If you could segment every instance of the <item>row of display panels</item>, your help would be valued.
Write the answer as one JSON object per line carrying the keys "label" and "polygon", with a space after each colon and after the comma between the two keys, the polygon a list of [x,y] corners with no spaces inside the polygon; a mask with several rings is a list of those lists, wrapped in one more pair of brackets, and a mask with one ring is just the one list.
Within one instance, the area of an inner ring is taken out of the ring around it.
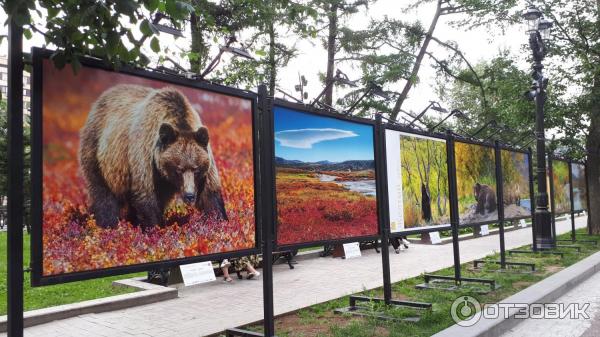
{"label": "row of display panels", "polygon": [[[70,68],[56,69],[49,58],[51,52],[35,49],[33,54],[32,167],[32,284],[43,285],[257,253],[260,249],[261,183],[259,163],[275,166],[276,215],[275,246],[288,248],[379,237],[380,230],[376,176],[376,123],[371,120],[309,111],[300,106],[279,102],[273,107],[274,158],[260,159],[258,136],[260,125],[255,94],[239,90],[142,70],[125,69],[115,72],[96,60],[84,59],[77,75]],[[395,233],[436,230],[449,227],[450,198],[446,140],[390,129],[385,130],[390,222],[390,230]],[[494,148],[478,144],[455,143],[457,191],[461,224],[490,223],[498,221]],[[526,153],[502,150],[502,162],[505,219],[531,217],[529,158]],[[559,162],[554,162],[557,182],[563,183]],[[574,184],[585,191],[585,177],[581,188],[573,168]]]}

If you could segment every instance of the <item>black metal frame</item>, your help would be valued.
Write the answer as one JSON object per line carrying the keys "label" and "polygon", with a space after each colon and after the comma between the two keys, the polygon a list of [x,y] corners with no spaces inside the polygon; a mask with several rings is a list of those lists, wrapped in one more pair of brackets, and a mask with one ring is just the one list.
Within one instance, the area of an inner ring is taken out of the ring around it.
{"label": "black metal frame", "polygon": [[[376,193],[377,197],[381,193],[378,182],[383,178],[377,175],[378,169],[378,161],[376,156],[377,150],[376,122],[372,120],[358,117],[333,113],[307,105],[285,101],[278,99],[274,99],[273,104],[273,120],[275,107],[280,107],[290,109],[299,112],[322,117],[337,119],[343,121],[371,126],[373,130],[373,148],[375,168]],[[378,226],[377,233],[373,235],[362,236],[323,240],[289,244],[279,244],[277,240],[278,226],[276,222],[273,229],[274,247],[275,250],[290,250],[323,245],[331,245],[362,241],[374,241],[380,239],[381,235],[381,226]],[[272,201],[275,218],[277,213],[277,195],[276,184],[274,180],[273,187],[274,191],[274,198]],[[275,173],[275,152],[274,150],[270,159],[274,175]],[[378,197],[377,208],[378,223],[381,220],[381,207]],[[275,140],[273,136],[268,142],[272,142],[273,149],[275,145]],[[273,135],[274,125],[271,127]]]}
{"label": "black metal frame", "polygon": [[[262,199],[259,151],[257,100],[257,95],[251,92],[241,90],[189,79],[169,74],[160,73],[124,66],[117,72],[133,76],[192,88],[235,97],[251,101],[252,107],[254,183],[255,217],[255,247],[250,249],[212,254],[164,261],[160,261],[124,266],[117,266],[109,268],[54,275],[43,276],[43,253],[42,239],[43,231],[43,212],[42,185],[43,179],[42,136],[43,108],[42,104],[43,60],[49,58],[51,51],[33,47],[32,55],[33,59],[32,98],[32,159],[31,182],[32,200],[31,204],[32,224],[31,247],[32,275],[32,286],[41,286],[143,271],[153,268],[166,268],[188,263],[198,262],[256,254],[260,252],[262,215],[261,208]],[[107,71],[116,71],[98,59],[83,56],[80,61],[83,66]]]}
{"label": "black metal frame", "polygon": [[[520,262],[512,262],[506,261],[506,254],[504,230],[505,217],[504,216],[504,184],[502,168],[502,151],[504,150],[511,151],[501,147],[499,141],[495,141],[495,169],[497,189],[496,188],[497,195],[499,232],[500,250],[500,261],[476,260],[474,262],[474,268],[478,268],[479,265],[488,263],[499,264],[502,271],[506,271],[508,266],[529,267],[533,273],[535,270],[535,264]],[[529,160],[528,165],[528,170],[530,173],[532,163]],[[526,152],[520,151],[519,152],[526,154]],[[533,213],[533,208],[531,208],[531,213]],[[529,182],[532,179],[530,175]]]}
{"label": "black metal frame", "polygon": [[[384,298],[351,295],[349,299],[349,307],[337,309],[334,312],[341,313],[347,313],[360,316],[374,317],[384,320],[399,320],[394,318],[383,315],[379,315],[365,312],[365,307],[357,306],[357,302],[368,302],[383,303],[389,306],[405,307],[416,309],[431,309],[433,304],[420,302],[393,300],[390,270],[389,245],[390,234],[389,207],[389,198],[387,180],[386,128],[382,123],[382,119],[381,114],[376,114],[376,120],[375,133],[376,137],[375,142],[376,177],[381,177],[376,181],[377,189],[378,211],[378,221],[381,234],[381,248],[383,279],[383,288]],[[418,317],[402,319],[415,322],[421,319]]]}
{"label": "black metal frame", "polygon": [[[383,124],[384,132],[383,144],[387,145],[385,142],[385,131],[388,130],[396,131],[411,136],[420,136],[443,141],[447,151],[448,144],[446,135],[439,133],[421,131],[404,126],[388,123],[384,125]],[[390,238],[396,238],[416,234],[422,234],[439,231],[451,230],[452,226],[449,224],[441,224],[437,225],[406,229],[388,234]],[[389,230],[389,200],[387,200],[389,197],[386,192],[386,198],[388,205],[386,209],[388,228]],[[385,157],[386,183],[387,183],[387,154],[384,150],[383,155]],[[387,192],[387,185],[386,186],[386,190]]]}
{"label": "black metal frame", "polygon": [[[491,289],[488,291],[493,291],[499,287],[494,280],[477,278],[465,278],[461,276],[460,250],[459,243],[459,235],[458,231],[460,227],[458,204],[456,173],[455,146],[455,140],[451,131],[447,132],[447,163],[449,183],[450,198],[450,215],[452,230],[452,239],[454,263],[454,276],[447,276],[428,274],[423,275],[425,283],[416,286],[417,289],[435,289],[453,291],[460,289],[464,282],[473,283],[480,283],[488,285]],[[435,286],[436,281],[454,281],[454,286]],[[472,144],[481,145],[479,141]]]}
{"label": "black metal frame", "polygon": [[[571,239],[561,240],[557,238],[556,242],[587,243],[591,244],[598,245],[598,240],[578,240],[576,237],[575,218],[575,214],[582,212],[584,209],[579,210],[575,210],[574,196],[573,175],[573,165],[584,165],[584,173],[585,171],[585,164],[568,160],[569,169],[570,199],[570,205],[571,231]],[[561,245],[560,247],[564,247],[567,248],[571,247],[575,249],[579,248],[578,251],[581,251],[580,247],[574,246],[565,246]],[[587,174],[586,177],[586,203],[588,198],[587,193]]]}
{"label": "black metal frame", "polygon": [[8,36],[9,45],[8,56],[8,105],[7,109],[8,127],[8,153],[7,234],[7,258],[8,262],[7,271],[7,331],[9,337],[22,337],[24,325],[23,317],[24,301],[23,284],[24,280],[23,257],[23,229],[24,199],[23,188],[24,184],[23,173],[24,160],[23,139],[23,33],[23,28],[11,14],[8,20],[9,31]]}

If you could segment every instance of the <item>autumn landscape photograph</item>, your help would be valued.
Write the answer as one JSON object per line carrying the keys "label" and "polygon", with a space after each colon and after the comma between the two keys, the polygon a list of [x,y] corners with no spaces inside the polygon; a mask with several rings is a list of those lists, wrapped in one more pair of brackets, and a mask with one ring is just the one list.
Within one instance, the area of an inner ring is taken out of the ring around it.
{"label": "autumn landscape photograph", "polygon": [[277,245],[289,245],[366,236],[377,235],[378,231],[373,137],[373,126],[317,115],[276,106],[274,112],[277,213]]}

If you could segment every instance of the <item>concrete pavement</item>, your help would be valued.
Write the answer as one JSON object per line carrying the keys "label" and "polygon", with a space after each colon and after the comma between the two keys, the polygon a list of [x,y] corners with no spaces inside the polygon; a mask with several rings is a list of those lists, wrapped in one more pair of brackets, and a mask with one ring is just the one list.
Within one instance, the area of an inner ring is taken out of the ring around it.
{"label": "concrete pavement", "polygon": [[[262,320],[262,281],[258,280],[236,280],[230,285],[219,280],[208,284],[182,289],[177,299],[116,311],[97,314],[88,314],[32,327],[25,330],[25,336],[33,337],[72,336],[93,336],[130,337],[203,336],[217,333],[226,329]],[[319,258],[299,261],[294,270],[290,270],[285,264],[274,266],[274,298],[276,315],[281,314],[364,290],[382,286],[382,275],[381,256],[370,249],[360,258],[346,260],[329,258]],[[417,276],[424,272],[433,272],[453,265],[452,245],[413,245],[409,249],[397,255],[391,251],[390,257],[392,282]],[[481,258],[499,249],[498,236],[494,235],[460,242],[461,262],[466,262]],[[510,249],[531,243],[531,227],[506,233],[506,248]],[[570,221],[557,221],[557,234],[570,231]],[[577,220],[577,227],[585,227],[586,218],[580,216]]]}

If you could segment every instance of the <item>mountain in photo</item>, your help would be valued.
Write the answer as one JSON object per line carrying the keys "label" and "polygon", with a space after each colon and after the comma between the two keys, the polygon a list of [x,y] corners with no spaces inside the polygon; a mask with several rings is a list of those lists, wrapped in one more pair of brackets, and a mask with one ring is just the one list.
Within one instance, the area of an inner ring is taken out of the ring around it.
{"label": "mountain in photo", "polygon": [[374,160],[351,160],[340,162],[321,161],[315,162],[305,162],[297,160],[288,160],[281,157],[275,157],[276,166],[281,167],[293,168],[306,170],[323,171],[354,171],[371,170],[375,168],[374,164]]}

